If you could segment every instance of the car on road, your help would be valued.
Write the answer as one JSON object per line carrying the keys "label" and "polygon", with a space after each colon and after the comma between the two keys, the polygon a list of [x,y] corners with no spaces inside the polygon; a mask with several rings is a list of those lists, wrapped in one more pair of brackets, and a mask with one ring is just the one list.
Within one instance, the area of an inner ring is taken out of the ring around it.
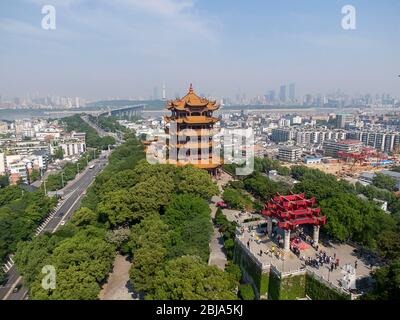
{"label": "car on road", "polygon": [[89,169],[93,169],[95,166],[96,165],[91,165],[89,168]]}
{"label": "car on road", "polygon": [[13,293],[16,293],[21,289],[22,285],[23,284],[17,284],[13,290]]}
{"label": "car on road", "polygon": [[63,219],[60,224],[62,226],[66,225],[65,224],[65,221]]}

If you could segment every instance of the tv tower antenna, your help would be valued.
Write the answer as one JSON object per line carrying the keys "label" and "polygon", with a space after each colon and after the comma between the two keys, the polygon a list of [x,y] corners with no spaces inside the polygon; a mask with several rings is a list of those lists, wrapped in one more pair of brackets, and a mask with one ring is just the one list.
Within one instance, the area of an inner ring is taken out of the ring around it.
{"label": "tv tower antenna", "polygon": [[163,82],[162,89],[162,100],[165,101],[166,99],[166,87],[165,82]]}

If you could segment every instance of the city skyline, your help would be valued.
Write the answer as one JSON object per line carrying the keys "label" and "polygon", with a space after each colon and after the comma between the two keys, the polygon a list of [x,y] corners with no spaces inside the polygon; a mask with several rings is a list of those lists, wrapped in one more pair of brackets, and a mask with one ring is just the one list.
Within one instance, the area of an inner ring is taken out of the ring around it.
{"label": "city skyline", "polygon": [[[400,45],[395,41],[400,24],[396,15],[396,8],[400,8],[400,3],[389,0],[378,3],[352,2],[357,11],[357,30],[343,30],[341,26],[343,1],[333,1],[328,3],[311,0],[300,3],[263,1],[253,1],[251,6],[244,2],[153,0],[149,1],[119,0],[110,4],[100,0],[94,4],[84,0],[52,1],[56,11],[57,30],[43,30],[41,8],[48,2],[39,0],[3,2],[0,17],[0,33],[2,37],[0,59],[0,95],[5,96],[22,96],[35,91],[64,95],[103,98],[109,96],[139,97],[148,98],[156,85],[160,88],[165,80],[171,99],[191,82],[201,91],[216,97],[235,96],[239,90],[249,96],[264,95],[271,89],[278,90],[281,84],[296,83],[296,94],[300,96],[327,92],[340,88],[351,94],[386,92],[400,96],[399,61]],[[91,17],[91,11],[96,11],[96,20]]]}

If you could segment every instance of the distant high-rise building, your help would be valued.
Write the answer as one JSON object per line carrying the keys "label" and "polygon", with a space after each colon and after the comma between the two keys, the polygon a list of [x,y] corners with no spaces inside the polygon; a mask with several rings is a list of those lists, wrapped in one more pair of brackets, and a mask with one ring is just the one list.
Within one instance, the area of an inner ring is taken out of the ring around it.
{"label": "distant high-rise building", "polygon": [[158,91],[158,87],[156,87],[158,86],[154,87],[153,92],[153,98],[154,100],[158,100],[159,98]]}
{"label": "distant high-rise building", "polygon": [[351,123],[349,122],[353,121],[353,116],[348,114],[340,114],[336,115],[336,128],[337,128],[341,129],[346,127],[346,124]]}
{"label": "distant high-rise building", "polygon": [[166,99],[166,87],[165,82],[162,87],[162,100],[165,101]]}
{"label": "distant high-rise building", "polygon": [[311,105],[312,103],[312,95],[310,94],[306,94],[305,98],[304,99],[304,104],[307,105]]}
{"label": "distant high-rise building", "polygon": [[294,100],[295,102],[295,84],[293,83],[292,82],[289,86],[289,100],[293,102]]}
{"label": "distant high-rise building", "polygon": [[270,90],[268,93],[267,98],[268,96],[268,101],[270,102],[274,102],[276,98],[275,92],[274,90]]}
{"label": "distant high-rise building", "polygon": [[76,97],[75,100],[75,106],[76,108],[80,108],[80,102],[79,97]]}
{"label": "distant high-rise building", "polygon": [[281,85],[279,94],[279,98],[281,102],[285,102],[286,100],[286,85]]}

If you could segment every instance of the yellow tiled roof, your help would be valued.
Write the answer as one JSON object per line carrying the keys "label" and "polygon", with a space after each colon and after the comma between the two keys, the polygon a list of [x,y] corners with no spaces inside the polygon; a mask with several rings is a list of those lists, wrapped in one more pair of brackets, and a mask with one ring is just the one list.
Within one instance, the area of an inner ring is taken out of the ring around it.
{"label": "yellow tiled roof", "polygon": [[168,102],[167,107],[167,109],[172,109],[185,110],[188,108],[193,107],[202,108],[206,108],[211,111],[213,111],[219,109],[219,105],[217,105],[216,101],[210,101],[206,98],[202,98],[195,94],[192,85],[190,85],[189,91],[185,96],[180,99],[173,100]]}

